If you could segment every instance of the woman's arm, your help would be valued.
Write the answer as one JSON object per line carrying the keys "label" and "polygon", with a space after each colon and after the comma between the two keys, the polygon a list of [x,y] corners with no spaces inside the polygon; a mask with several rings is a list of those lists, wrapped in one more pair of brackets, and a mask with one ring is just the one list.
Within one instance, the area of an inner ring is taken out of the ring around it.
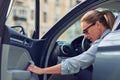
{"label": "woman's arm", "polygon": [[84,69],[85,68],[92,64],[94,61],[97,50],[97,47],[100,41],[99,39],[98,41],[97,41],[93,44],[92,45],[87,51],[77,56],[69,58],[62,62],[60,63],[62,64],[58,64],[47,68],[41,68],[34,65],[30,65],[28,68],[28,70],[34,73],[39,74],[73,74],[79,72],[80,68]]}
{"label": "woman's arm", "polygon": [[34,65],[30,65],[28,68],[28,70],[36,74],[61,74],[61,64],[57,64],[57,65],[51,67],[43,68],[38,67]]}

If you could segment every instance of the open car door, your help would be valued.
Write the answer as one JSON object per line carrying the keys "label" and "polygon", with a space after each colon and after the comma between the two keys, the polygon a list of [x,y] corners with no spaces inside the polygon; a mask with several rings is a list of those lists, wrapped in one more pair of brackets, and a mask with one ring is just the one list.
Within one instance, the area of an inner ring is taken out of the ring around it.
{"label": "open car door", "polygon": [[11,1],[13,0],[0,0],[0,80],[38,80],[38,77],[36,75],[32,74],[30,73],[32,72],[27,71],[27,66],[28,68],[29,63],[34,63],[31,58],[31,54],[29,54],[33,52],[33,48],[32,45],[34,42],[35,41],[31,40],[24,35],[22,35],[11,28],[5,25],[6,17],[8,10],[9,12],[8,8],[9,6],[12,2]]}

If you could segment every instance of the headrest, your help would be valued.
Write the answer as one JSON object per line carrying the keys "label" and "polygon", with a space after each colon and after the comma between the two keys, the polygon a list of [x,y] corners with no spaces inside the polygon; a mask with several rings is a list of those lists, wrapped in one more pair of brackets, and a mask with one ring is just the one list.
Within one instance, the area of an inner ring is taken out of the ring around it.
{"label": "headrest", "polygon": [[113,26],[112,32],[113,31],[120,29],[120,15],[118,15]]}

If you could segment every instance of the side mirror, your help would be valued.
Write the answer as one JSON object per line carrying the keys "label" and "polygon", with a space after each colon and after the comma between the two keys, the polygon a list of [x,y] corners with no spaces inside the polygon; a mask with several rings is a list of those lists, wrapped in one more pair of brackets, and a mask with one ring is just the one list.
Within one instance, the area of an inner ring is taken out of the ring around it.
{"label": "side mirror", "polygon": [[13,27],[10,27],[19,33],[23,35],[27,36],[27,33],[26,33],[24,28],[21,26],[11,26]]}

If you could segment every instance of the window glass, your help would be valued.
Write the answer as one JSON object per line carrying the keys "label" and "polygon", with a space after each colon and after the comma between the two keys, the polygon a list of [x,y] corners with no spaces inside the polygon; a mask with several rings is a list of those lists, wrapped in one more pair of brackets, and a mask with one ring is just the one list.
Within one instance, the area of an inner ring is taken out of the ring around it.
{"label": "window glass", "polygon": [[[59,20],[69,11],[82,0],[40,0],[40,38],[51,29],[54,24]],[[7,25],[11,27],[12,26],[22,26],[25,30],[29,38],[30,37],[31,37],[35,29],[35,0],[14,0],[14,3],[11,11],[9,16],[8,17],[6,24]]]}
{"label": "window glass", "polygon": [[49,31],[47,30],[50,30],[54,24],[58,21],[66,14],[67,14],[68,10],[69,11],[76,5],[81,1],[83,0],[40,0],[40,37],[41,37],[47,32]]}
{"label": "window glass", "polygon": [[25,30],[27,34],[28,37],[31,37],[31,33],[32,35],[35,28],[35,0],[14,0],[13,6],[7,20],[6,25],[10,26],[8,27],[17,26],[22,26]]}
{"label": "window glass", "polygon": [[82,30],[80,24],[80,20],[77,20],[74,24],[70,26],[70,28],[65,31],[59,38],[58,41],[65,41],[70,42],[74,39],[82,34]]}

